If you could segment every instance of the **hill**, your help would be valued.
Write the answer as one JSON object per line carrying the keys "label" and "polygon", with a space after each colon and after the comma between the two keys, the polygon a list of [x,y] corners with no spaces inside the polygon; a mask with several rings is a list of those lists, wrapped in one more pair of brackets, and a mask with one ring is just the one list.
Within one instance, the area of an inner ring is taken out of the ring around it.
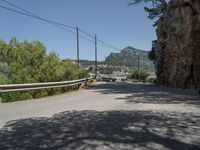
{"label": "hill", "polygon": [[140,67],[145,69],[149,69],[150,66],[151,70],[154,70],[152,62],[148,59],[148,51],[147,51],[136,49],[132,47],[127,47],[123,49],[118,53],[112,53],[107,57],[103,63],[108,64],[115,66],[126,66],[132,68],[137,68],[138,62],[138,54],[139,56]]}

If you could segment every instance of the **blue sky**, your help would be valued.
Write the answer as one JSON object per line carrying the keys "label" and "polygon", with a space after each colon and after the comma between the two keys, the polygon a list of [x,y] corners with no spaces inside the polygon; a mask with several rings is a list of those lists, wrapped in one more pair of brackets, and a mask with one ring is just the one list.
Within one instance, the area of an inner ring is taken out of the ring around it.
{"label": "blue sky", "polygon": [[[96,33],[98,38],[120,49],[121,49],[127,46],[131,46],[139,49],[148,50],[151,48],[151,41],[156,39],[155,28],[152,26],[153,22],[147,18],[147,13],[143,10],[144,5],[128,6],[129,0],[7,0],[40,16],[45,18],[73,26],[77,26],[92,34]],[[26,40],[38,40],[44,43],[48,50],[57,52],[61,58],[67,58],[76,59],[76,36],[54,26],[50,24],[24,16],[7,11],[0,8],[0,40],[9,41],[12,37],[16,37],[19,41]],[[94,43],[81,39],[80,40],[80,59],[85,59],[94,60]],[[103,60],[109,53],[118,51],[100,46],[98,46],[98,60]],[[9,6],[1,2],[0,0],[0,5]]]}

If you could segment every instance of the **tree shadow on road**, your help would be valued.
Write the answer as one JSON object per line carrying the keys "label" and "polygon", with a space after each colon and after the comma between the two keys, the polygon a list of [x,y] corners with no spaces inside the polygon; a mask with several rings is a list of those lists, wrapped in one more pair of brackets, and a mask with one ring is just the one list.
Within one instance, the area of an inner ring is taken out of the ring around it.
{"label": "tree shadow on road", "polygon": [[193,114],[175,113],[155,113],[151,111],[105,111],[101,112],[95,111],[65,111],[48,118],[30,118],[8,122],[0,131],[0,150],[7,149],[73,149],[71,150],[80,149],[132,149],[136,148],[141,149],[169,149],[192,150],[200,149],[200,131],[199,127],[200,121],[200,117]]}
{"label": "tree shadow on road", "polygon": [[190,104],[195,106],[196,107],[200,107],[200,96],[197,91],[192,90],[188,90],[172,88],[165,87],[152,85],[153,84],[143,84],[123,83],[104,83],[106,84],[101,84],[91,87],[91,90],[94,90],[103,94],[127,94],[124,96],[120,96],[115,99],[122,100],[126,100],[126,102],[131,103],[142,103],[161,104]]}

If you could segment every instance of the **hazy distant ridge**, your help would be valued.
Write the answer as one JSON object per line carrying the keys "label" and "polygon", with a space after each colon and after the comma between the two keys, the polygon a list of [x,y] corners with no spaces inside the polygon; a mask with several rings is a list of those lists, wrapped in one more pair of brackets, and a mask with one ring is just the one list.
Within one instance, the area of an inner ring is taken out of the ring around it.
{"label": "hazy distant ridge", "polygon": [[138,56],[139,54],[140,66],[143,68],[149,68],[149,64],[152,63],[148,58],[148,51],[147,51],[136,49],[130,46],[123,49],[118,53],[112,53],[107,57],[106,58],[104,62],[105,63],[118,66],[126,66],[136,68],[138,63]]}

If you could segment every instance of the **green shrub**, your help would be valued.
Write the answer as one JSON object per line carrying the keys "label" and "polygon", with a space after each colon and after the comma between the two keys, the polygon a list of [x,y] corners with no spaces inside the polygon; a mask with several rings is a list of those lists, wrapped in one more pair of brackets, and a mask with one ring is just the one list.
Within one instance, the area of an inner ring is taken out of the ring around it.
{"label": "green shrub", "polygon": [[150,76],[152,77],[148,77],[147,80],[149,82],[153,83],[156,79],[156,77]]}
{"label": "green shrub", "polygon": [[[0,40],[0,84],[12,84],[33,83],[52,82],[78,79],[82,78],[87,77],[88,74],[83,67],[78,68],[72,61],[66,60],[61,60],[58,55],[54,52],[47,54],[45,46],[41,42],[37,41],[30,42],[26,41],[22,42],[18,42],[14,37],[8,44]],[[10,102],[35,98],[52,95],[66,91],[66,88],[56,88],[54,89],[48,89],[20,92],[5,93],[1,94],[2,102]]]}
{"label": "green shrub", "polygon": [[133,73],[132,73],[130,78],[133,79],[146,80],[149,75],[149,74],[145,69],[144,71],[143,69],[139,71],[139,75],[138,73],[138,70],[134,70]]}

